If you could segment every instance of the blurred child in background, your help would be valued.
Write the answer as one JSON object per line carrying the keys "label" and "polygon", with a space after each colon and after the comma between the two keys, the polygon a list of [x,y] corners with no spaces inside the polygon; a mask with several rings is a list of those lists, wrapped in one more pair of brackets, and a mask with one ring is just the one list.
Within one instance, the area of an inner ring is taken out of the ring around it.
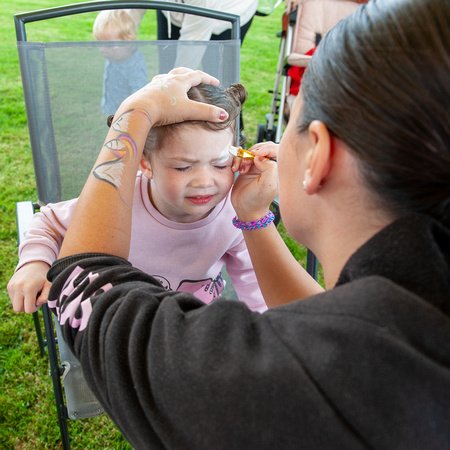
{"label": "blurred child in background", "polygon": [[[114,114],[123,100],[147,84],[147,69],[145,60],[136,43],[124,44],[118,43],[118,45],[107,45],[100,47],[101,54],[106,58],[104,71],[102,104],[102,111],[108,115]],[[95,39],[99,41],[136,41],[141,20],[146,10],[125,9],[106,10],[99,13],[94,23],[93,32]]]}

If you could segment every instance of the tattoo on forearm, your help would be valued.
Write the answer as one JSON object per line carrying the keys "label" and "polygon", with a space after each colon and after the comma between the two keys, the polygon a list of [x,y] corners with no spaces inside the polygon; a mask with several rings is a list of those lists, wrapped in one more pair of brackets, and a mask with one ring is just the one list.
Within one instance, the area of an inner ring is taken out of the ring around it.
{"label": "tattoo on forearm", "polygon": [[95,168],[93,172],[94,176],[98,179],[106,182],[112,185],[117,189],[122,186],[121,181],[124,165],[121,159],[117,159],[115,160],[106,162],[99,165]]}
{"label": "tattoo on forearm", "polygon": [[124,164],[121,158],[115,160],[106,162],[99,165],[94,169],[93,174],[96,178],[100,180],[108,183],[114,187],[117,191],[121,199],[125,205],[129,208],[131,207],[126,201],[121,194],[120,189],[122,185],[122,176],[124,168]]}
{"label": "tattoo on forearm", "polygon": [[115,131],[122,132],[128,132],[128,125],[130,116],[134,114],[139,114],[143,115],[147,118],[150,123],[152,123],[149,113],[143,109],[133,109],[135,110],[131,110],[127,111],[120,116],[117,120],[113,122],[111,126]]}
{"label": "tattoo on forearm", "polygon": [[135,143],[129,135],[122,134],[117,137],[117,139],[114,139],[105,143],[104,146],[110,150],[117,159],[122,159],[124,163],[129,160],[131,153],[135,160],[137,152]]}
{"label": "tattoo on forearm", "polygon": [[126,162],[132,157],[136,160],[137,154],[137,150],[136,143],[128,133],[129,120],[132,114],[139,114],[143,115],[151,122],[150,116],[147,111],[140,109],[128,111],[121,115],[117,120],[112,123],[111,128],[116,131],[121,133],[118,137],[107,142],[104,145],[113,155],[115,159],[98,165],[93,171],[93,175],[98,179],[106,182],[113,186],[118,192],[120,197],[126,206],[130,207],[121,194],[120,190],[122,186],[122,177]]}

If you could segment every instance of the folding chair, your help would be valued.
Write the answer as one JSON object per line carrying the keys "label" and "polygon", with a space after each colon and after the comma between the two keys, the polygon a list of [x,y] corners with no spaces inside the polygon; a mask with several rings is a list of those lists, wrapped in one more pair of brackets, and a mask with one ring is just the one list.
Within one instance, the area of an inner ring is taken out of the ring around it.
{"label": "folding chair", "polygon": [[[101,112],[101,102],[105,59],[99,51],[100,47],[128,45],[136,45],[144,56],[147,67],[148,80],[159,73],[159,67],[166,63],[165,56],[177,51],[182,44],[182,54],[203,52],[206,47],[212,47],[216,56],[214,75],[226,86],[239,81],[240,29],[238,16],[191,6],[186,4],[149,1],[97,1],[53,8],[15,15],[17,41],[38,197],[36,202],[19,202],[16,207],[18,227],[19,243],[24,240],[24,233],[34,214],[43,205],[78,197],[107,133],[106,114]],[[79,14],[99,11],[107,9],[139,9],[175,11],[230,22],[232,27],[232,39],[227,41],[190,42],[166,41],[153,41],[99,42],[95,41],[67,42],[28,42],[24,24]],[[63,448],[70,448],[67,420],[93,417],[103,413],[103,409],[87,386],[79,362],[67,347],[61,336],[58,324],[54,322],[48,307],[44,305],[41,309],[44,323],[45,339],[43,335],[38,311],[33,316],[42,356],[47,348]],[[85,146],[74,155],[74,143],[81,135]]]}

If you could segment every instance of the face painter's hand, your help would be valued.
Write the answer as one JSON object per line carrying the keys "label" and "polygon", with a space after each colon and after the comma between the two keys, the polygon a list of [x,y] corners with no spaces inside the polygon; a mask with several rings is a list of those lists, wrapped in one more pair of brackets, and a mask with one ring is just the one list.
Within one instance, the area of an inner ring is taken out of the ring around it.
{"label": "face painter's hand", "polygon": [[177,68],[166,74],[155,76],[150,83],[129,97],[124,101],[115,115],[115,119],[125,112],[132,109],[141,109],[147,112],[150,118],[152,126],[157,126],[180,122],[188,120],[202,120],[216,122],[220,122],[227,118],[227,113],[222,109],[212,105],[193,101],[188,98],[187,93],[191,87],[200,84],[204,84],[219,85],[219,80],[201,71],[195,71],[184,68]]}
{"label": "face painter's hand", "polygon": [[256,156],[249,170],[245,173],[241,172],[234,184],[232,192],[231,199],[239,220],[247,222],[257,220],[266,215],[272,202],[278,194],[278,178],[277,163],[267,157],[277,156],[273,150],[262,149],[261,151],[264,155]]}
{"label": "face painter's hand", "polygon": [[[265,142],[254,144],[250,149],[246,150],[246,153],[254,156],[262,156],[276,161],[279,146],[273,142],[269,141],[270,142]],[[244,174],[248,173],[253,165],[253,159],[243,158],[236,156],[233,161],[232,168],[232,172],[240,172],[240,174]]]}

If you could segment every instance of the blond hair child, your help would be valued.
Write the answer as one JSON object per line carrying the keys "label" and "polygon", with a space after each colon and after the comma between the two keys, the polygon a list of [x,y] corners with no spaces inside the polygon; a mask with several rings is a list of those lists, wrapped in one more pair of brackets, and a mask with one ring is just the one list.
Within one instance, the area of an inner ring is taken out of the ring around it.
{"label": "blond hair child", "polygon": [[[106,44],[100,47],[100,51],[106,59],[104,71],[102,100],[101,104],[102,112],[108,115],[114,114],[121,103],[127,97],[147,84],[147,69],[144,56],[139,50],[137,43],[124,44],[117,42],[117,44]],[[141,20],[145,10],[121,9],[100,11],[94,23],[93,30],[94,37],[97,41],[136,41]]]}

